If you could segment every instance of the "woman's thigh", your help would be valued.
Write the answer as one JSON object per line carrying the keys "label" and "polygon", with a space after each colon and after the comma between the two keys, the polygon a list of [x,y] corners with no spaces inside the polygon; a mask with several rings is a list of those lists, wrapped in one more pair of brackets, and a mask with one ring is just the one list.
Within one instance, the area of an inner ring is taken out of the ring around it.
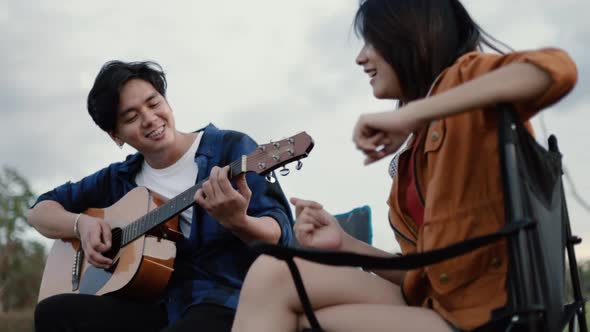
{"label": "woman's thigh", "polygon": [[[445,321],[435,312],[429,309],[418,307],[412,307],[404,305],[398,306],[379,304],[347,304],[328,307],[316,311],[316,315],[323,329],[327,331],[338,331],[342,332],[353,331],[380,332],[400,331],[411,332],[416,331],[449,332],[453,332],[449,324]],[[306,319],[302,316],[300,320],[300,327],[309,327]]]}
{"label": "woman's thigh", "polygon": [[[299,269],[313,308],[318,309],[328,306],[347,304],[374,304],[405,305],[399,286],[378,276],[361,270],[357,268],[328,266],[299,259],[294,260]],[[270,297],[281,297],[286,296],[289,305],[294,306],[294,309],[301,310],[301,305],[289,270],[285,262],[266,256],[262,256],[255,262],[246,279],[246,289],[252,284],[258,284],[251,290],[260,296],[260,288],[267,289],[265,293]],[[268,289],[277,289],[269,293]]]}

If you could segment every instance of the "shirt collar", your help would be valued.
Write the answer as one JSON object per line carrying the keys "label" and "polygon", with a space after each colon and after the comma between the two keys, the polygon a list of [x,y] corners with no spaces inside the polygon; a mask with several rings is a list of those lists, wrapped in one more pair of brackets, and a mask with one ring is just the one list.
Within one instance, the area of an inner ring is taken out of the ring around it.
{"label": "shirt collar", "polygon": [[[201,139],[201,143],[199,147],[195,156],[200,155],[204,155],[210,158],[213,157],[214,153],[213,148],[216,146],[213,141],[218,135],[209,135],[207,134],[219,131],[219,129],[210,122],[208,125],[195,131],[195,132],[199,132],[203,131],[203,135]],[[137,152],[137,153],[129,155],[126,158],[121,164],[118,170],[119,174],[128,176],[131,174],[136,174],[140,171],[144,158],[141,153]]]}
{"label": "shirt collar", "polygon": [[216,144],[219,139],[221,139],[220,135],[214,135],[219,132],[219,129],[210,122],[208,125],[196,131],[197,132],[203,131],[200,144],[198,149],[195,155],[195,159],[199,155],[203,155],[211,159],[215,154],[215,148],[220,145]]}
{"label": "shirt collar", "polygon": [[118,171],[121,174],[136,174],[141,168],[142,163],[144,159],[143,155],[141,153],[137,152],[138,153],[132,154],[127,156],[125,160],[122,162]]}

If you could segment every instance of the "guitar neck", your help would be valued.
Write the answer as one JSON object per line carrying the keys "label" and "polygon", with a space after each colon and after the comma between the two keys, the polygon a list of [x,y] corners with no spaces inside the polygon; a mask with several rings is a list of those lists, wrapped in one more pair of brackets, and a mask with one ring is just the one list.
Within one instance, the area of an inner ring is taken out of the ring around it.
{"label": "guitar neck", "polygon": [[[122,247],[143,235],[173,217],[179,214],[185,210],[196,204],[194,198],[196,192],[208,178],[204,179],[177,196],[165,202],[165,203],[136,220],[132,222],[122,229],[121,240],[121,247]],[[246,156],[242,156],[241,158],[233,162],[229,166],[229,171],[228,176],[231,181],[238,175],[246,171]]]}
{"label": "guitar neck", "polygon": [[[292,161],[307,157],[314,145],[313,141],[307,133],[302,132],[287,139],[258,146],[258,148],[249,155],[244,155],[239,159],[232,162],[229,166],[229,171],[228,176],[230,180],[234,179],[237,175],[250,171],[261,175],[267,174],[278,167],[283,166]],[[169,200],[165,203],[124,227],[116,235],[121,238],[120,247],[124,246],[187,209],[195,203],[194,196],[197,191],[208,178],[189,188],[179,195]],[[300,169],[299,163],[297,169]]]}

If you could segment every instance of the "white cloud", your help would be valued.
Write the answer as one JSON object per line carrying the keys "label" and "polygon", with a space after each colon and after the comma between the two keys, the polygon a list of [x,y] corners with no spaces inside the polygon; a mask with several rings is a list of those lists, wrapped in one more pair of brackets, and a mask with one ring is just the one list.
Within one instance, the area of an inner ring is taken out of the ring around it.
{"label": "white cloud", "polygon": [[[170,101],[174,108],[179,128],[188,132],[211,121],[221,127],[242,130],[249,133],[261,143],[305,130],[315,138],[316,144],[303,169],[281,180],[287,194],[317,199],[335,214],[367,203],[373,210],[375,244],[389,251],[397,248],[387,221],[385,201],[388,193],[390,180],[386,172],[387,160],[369,167],[362,167],[362,157],[353,147],[350,139],[352,126],[360,113],[391,108],[391,102],[377,101],[372,97],[366,77],[353,63],[361,43],[349,31],[358,1],[324,0],[274,1],[172,1],[165,4],[161,1],[44,1],[32,7],[20,1],[0,2],[1,62],[5,67],[0,78],[0,91],[3,139],[0,144],[1,164],[18,167],[40,193],[67,180],[76,180],[109,162],[121,159],[130,149],[119,150],[91,121],[85,110],[86,95],[101,64],[110,59],[137,60],[152,59],[161,63],[168,74]],[[544,114],[547,125],[559,137],[567,166],[581,195],[590,199],[590,181],[585,170],[590,154],[582,147],[589,136],[584,126],[590,119],[587,110],[590,105],[588,79],[581,73],[589,73],[589,50],[586,41],[590,25],[584,16],[590,8],[590,3],[578,1],[498,0],[494,1],[464,1],[475,18],[488,32],[517,49],[553,45],[568,49],[580,67],[580,82],[570,99]],[[590,239],[590,227],[584,223],[590,215],[569,198],[574,231]],[[590,257],[590,247],[585,241],[580,251]]]}

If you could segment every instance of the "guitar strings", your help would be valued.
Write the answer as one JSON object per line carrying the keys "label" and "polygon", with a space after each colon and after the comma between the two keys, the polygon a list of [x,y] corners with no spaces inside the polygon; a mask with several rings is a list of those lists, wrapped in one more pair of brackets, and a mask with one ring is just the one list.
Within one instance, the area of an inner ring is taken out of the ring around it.
{"label": "guitar strings", "polygon": [[[134,240],[139,236],[155,226],[156,225],[148,225],[149,227],[147,230],[140,226],[137,225],[149,215],[158,214],[163,209],[166,204],[159,206],[145,215],[128,224],[128,225],[120,229],[121,231],[117,232],[117,238],[122,238],[123,234],[128,235],[127,233],[130,232],[131,227],[137,227],[136,234],[131,234],[130,239],[121,244],[121,247]],[[246,156],[247,160],[255,163],[268,158],[270,153],[264,150],[260,150],[252,153],[250,155]],[[175,199],[181,196],[183,196],[192,191],[196,192],[209,177],[207,177],[195,185],[189,188],[174,198]],[[243,161],[242,158],[235,160],[229,164],[230,170],[242,164]],[[283,149],[282,147],[276,150],[279,156],[290,150],[288,149]],[[293,152],[293,156],[295,156],[294,150]]]}

